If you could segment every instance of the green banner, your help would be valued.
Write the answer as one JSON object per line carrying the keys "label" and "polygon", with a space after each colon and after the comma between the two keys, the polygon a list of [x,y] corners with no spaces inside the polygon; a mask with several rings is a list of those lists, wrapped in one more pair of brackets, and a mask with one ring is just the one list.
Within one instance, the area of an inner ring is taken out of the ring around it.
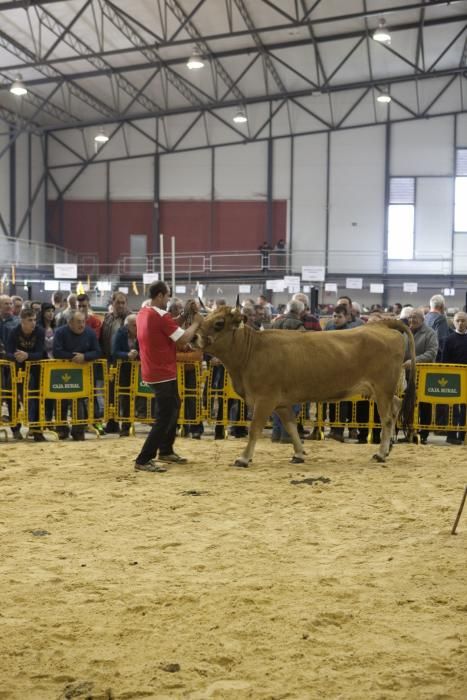
{"label": "green banner", "polygon": [[153,393],[150,387],[142,380],[141,371],[141,367],[139,367],[138,374],[138,387],[137,392],[141,394],[141,393],[146,394],[151,394]]}
{"label": "green banner", "polygon": [[425,391],[425,395],[433,397],[459,397],[461,394],[461,378],[460,374],[442,373],[430,373],[432,372],[426,374]]}
{"label": "green banner", "polygon": [[65,370],[56,370],[52,369],[50,373],[50,378],[49,391],[51,394],[56,393],[75,393],[83,391],[83,369],[67,369]]}

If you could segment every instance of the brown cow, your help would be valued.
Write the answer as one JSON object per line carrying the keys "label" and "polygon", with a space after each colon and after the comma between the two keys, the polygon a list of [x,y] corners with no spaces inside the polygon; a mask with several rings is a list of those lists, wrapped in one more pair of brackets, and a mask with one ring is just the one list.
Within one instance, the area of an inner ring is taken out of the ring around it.
{"label": "brown cow", "polygon": [[[294,448],[293,463],[304,462],[304,454],[291,405],[309,401],[339,400],[360,394],[376,400],[382,426],[382,438],[378,452],[373,458],[383,463],[389,452],[391,438],[400,410],[404,426],[408,426],[412,416],[415,398],[415,353],[413,337],[407,326],[400,321],[386,320],[342,332],[310,333],[293,333],[283,330],[256,331],[244,325],[240,309],[225,306],[210,314],[202,323],[195,338],[195,345],[221,360],[231,376],[235,390],[254,410],[247,445],[241,456],[235,462],[235,466],[247,467],[253,456],[256,442],[271,412],[276,411],[292,439]],[[408,335],[411,363],[408,384],[403,402],[396,395],[405,352],[404,334]]]}

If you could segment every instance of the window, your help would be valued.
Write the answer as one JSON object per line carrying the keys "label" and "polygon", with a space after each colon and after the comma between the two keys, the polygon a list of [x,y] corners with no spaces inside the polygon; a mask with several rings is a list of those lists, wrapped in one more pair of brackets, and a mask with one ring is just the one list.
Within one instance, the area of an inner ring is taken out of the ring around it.
{"label": "window", "polygon": [[390,189],[388,213],[388,259],[413,259],[414,255],[415,187],[415,178],[391,178],[390,183]]}
{"label": "window", "polygon": [[456,156],[455,201],[454,227],[455,232],[467,232],[467,149],[458,149]]}

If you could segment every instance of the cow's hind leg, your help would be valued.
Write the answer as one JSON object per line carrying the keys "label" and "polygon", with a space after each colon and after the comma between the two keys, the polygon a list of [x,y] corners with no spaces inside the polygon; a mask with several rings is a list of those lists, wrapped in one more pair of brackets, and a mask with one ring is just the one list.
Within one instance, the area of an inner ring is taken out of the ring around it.
{"label": "cow's hind leg", "polygon": [[382,428],[381,443],[378,451],[372,458],[379,462],[384,462],[391,448],[391,441],[394,431],[395,424],[401,407],[401,401],[396,395],[389,397],[377,397],[376,401],[381,422]]}
{"label": "cow's hind leg", "polygon": [[247,445],[241,456],[236,459],[233,466],[240,467],[248,467],[250,461],[252,460],[257,440],[261,435],[265,424],[273,409],[273,406],[270,401],[264,402],[256,401],[254,405],[253,415],[249,430],[249,433]]}
{"label": "cow's hind leg", "polygon": [[292,463],[304,463],[304,454],[303,446],[298,433],[296,418],[291,406],[280,406],[275,408],[275,410],[287,432],[290,436],[292,440],[294,448],[294,454],[292,458]]}

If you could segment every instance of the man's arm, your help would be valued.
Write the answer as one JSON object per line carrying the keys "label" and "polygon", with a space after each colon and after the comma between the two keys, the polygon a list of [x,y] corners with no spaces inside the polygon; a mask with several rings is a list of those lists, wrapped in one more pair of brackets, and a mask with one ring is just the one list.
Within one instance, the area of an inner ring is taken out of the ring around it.
{"label": "man's arm", "polygon": [[200,314],[196,314],[194,318],[193,322],[175,342],[176,342],[177,347],[183,347],[192,340],[196,333],[203,320],[203,318]]}
{"label": "man's arm", "polygon": [[90,328],[87,329],[90,342],[90,349],[84,352],[84,357],[86,361],[91,361],[99,359],[102,355],[98,340],[95,332]]}

